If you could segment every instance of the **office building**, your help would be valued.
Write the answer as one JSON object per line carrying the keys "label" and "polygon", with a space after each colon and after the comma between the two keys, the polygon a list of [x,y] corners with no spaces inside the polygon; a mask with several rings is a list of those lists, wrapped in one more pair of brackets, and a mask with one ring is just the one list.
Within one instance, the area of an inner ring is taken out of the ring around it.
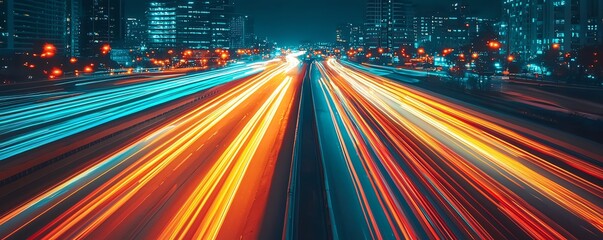
{"label": "office building", "polygon": [[503,8],[502,21],[500,25],[500,33],[502,41],[506,45],[505,50],[518,55],[525,59],[529,59],[545,51],[555,44],[563,52],[575,50],[588,45],[603,43],[603,3],[599,0],[553,0],[549,1],[535,0],[503,0]]}
{"label": "office building", "polygon": [[232,17],[230,25],[230,42],[231,40],[230,48],[235,49],[248,48],[252,46],[254,42],[254,33],[253,20],[248,16],[242,15]]}
{"label": "office building", "polygon": [[6,0],[0,0],[0,50],[3,49],[7,49],[8,45],[8,39],[9,35],[8,30],[8,1]]}
{"label": "office building", "polygon": [[336,28],[336,37],[335,41],[337,47],[348,49],[351,48],[357,49],[363,47],[363,41],[364,37],[363,34],[362,27],[355,24],[349,23],[341,24]]}
{"label": "office building", "polygon": [[414,45],[414,31],[413,27],[414,13],[414,8],[410,1],[404,0],[368,0],[366,7],[366,16],[364,38],[364,43],[367,49],[375,49],[379,48],[396,50],[402,47]]}
{"label": "office building", "polygon": [[126,18],[126,28],[124,42],[126,46],[131,47],[139,47],[146,46],[146,42],[147,30],[145,22],[144,22],[137,18]]}
{"label": "office building", "polygon": [[228,49],[230,46],[230,38],[229,40],[231,18],[233,17],[234,11],[234,2],[231,0],[210,0],[211,26],[211,48],[217,48]]}
{"label": "office building", "polygon": [[199,1],[177,0],[153,0],[150,4],[147,12],[148,24],[148,42],[150,48],[161,49],[177,47],[182,48],[200,49],[221,48],[228,49],[231,45],[231,41],[230,37],[231,31],[230,27],[233,20],[233,5],[231,1],[221,0]]}
{"label": "office building", "polygon": [[56,0],[0,0],[0,15],[0,32],[1,36],[0,41],[0,51],[7,53],[12,53],[29,52],[45,43],[51,43],[55,45],[59,54],[65,54],[66,40],[65,32],[67,28],[66,21],[67,16],[66,11],[66,1]]}
{"label": "office building", "polygon": [[82,10],[81,33],[82,37],[80,42],[81,48],[81,54],[85,56],[94,56],[100,54],[100,47],[104,44],[116,44],[123,43],[125,32],[124,0],[82,0]]}
{"label": "office building", "polygon": [[66,32],[65,30],[66,37],[66,44],[65,46],[67,56],[80,56],[81,25],[82,9],[82,4],[81,0],[66,0]]}
{"label": "office building", "polygon": [[148,43],[149,47],[154,49],[171,48],[176,47],[176,13],[177,5],[174,0],[154,0],[149,3],[149,7],[147,11],[148,29]]}

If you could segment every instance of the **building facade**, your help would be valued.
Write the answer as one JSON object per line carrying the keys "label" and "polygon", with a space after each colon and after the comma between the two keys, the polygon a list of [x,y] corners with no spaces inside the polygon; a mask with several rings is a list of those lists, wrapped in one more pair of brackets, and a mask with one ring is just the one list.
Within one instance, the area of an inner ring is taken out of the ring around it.
{"label": "building facade", "polygon": [[230,46],[230,26],[231,20],[234,15],[234,2],[231,0],[214,0],[210,1],[211,8],[210,6],[211,19],[211,48],[217,48],[228,49]]}
{"label": "building facade", "polygon": [[366,20],[364,26],[364,43],[367,49],[375,49],[379,48],[396,50],[406,46],[410,46],[414,44],[414,31],[413,27],[414,13],[414,8],[410,1],[404,0],[368,0],[366,7]]}
{"label": "building facade", "polygon": [[148,24],[148,43],[150,48],[159,49],[172,48],[176,47],[181,48],[201,49],[220,48],[229,48],[231,43],[229,36],[232,17],[233,4],[229,1],[221,0],[195,1],[180,0],[151,0],[147,13]]}
{"label": "building facade", "polygon": [[149,7],[147,11],[148,29],[148,44],[150,48],[159,49],[176,47],[176,12],[177,6],[173,0],[154,0],[149,3]]}
{"label": "building facade", "polygon": [[135,48],[139,47],[146,46],[146,42],[147,30],[145,22],[137,18],[126,18],[126,28],[124,42],[126,46],[135,47]]}
{"label": "building facade", "polygon": [[252,46],[254,42],[254,30],[253,19],[248,16],[244,15],[240,15],[232,18],[230,25],[230,48],[235,49],[248,48]]}
{"label": "building facade", "polygon": [[82,0],[82,4],[81,39],[80,43],[81,47],[81,54],[85,56],[91,56],[98,55],[100,47],[104,44],[116,44],[123,43],[125,35],[125,27],[124,0]]}
{"label": "building facade", "polygon": [[82,6],[81,0],[66,0],[66,32],[65,30],[66,37],[66,43],[65,48],[68,56],[80,56],[81,28]]}
{"label": "building facade", "polygon": [[537,0],[504,0],[502,19],[499,31],[503,42],[506,46],[505,50],[513,54],[517,54],[526,60],[543,53],[554,44],[559,47],[561,51],[568,52],[589,45],[603,43],[603,3],[599,0],[553,0],[549,1]]}
{"label": "building facade", "polygon": [[346,23],[344,24],[340,24],[336,29],[336,40],[335,38],[336,46],[345,49],[353,48],[355,49],[363,47],[364,39],[362,27],[358,25],[350,23]]}
{"label": "building facade", "polygon": [[9,36],[8,29],[8,1],[6,0],[0,0],[0,50],[3,49],[7,49],[8,47],[8,40]]}
{"label": "building facade", "polygon": [[66,33],[67,25],[65,21],[67,17],[66,10],[66,1],[58,0],[1,0],[0,21],[0,51],[5,52],[25,52],[32,51],[35,47],[40,46],[45,43],[51,43],[56,46],[59,54],[64,54],[67,43],[66,38]]}

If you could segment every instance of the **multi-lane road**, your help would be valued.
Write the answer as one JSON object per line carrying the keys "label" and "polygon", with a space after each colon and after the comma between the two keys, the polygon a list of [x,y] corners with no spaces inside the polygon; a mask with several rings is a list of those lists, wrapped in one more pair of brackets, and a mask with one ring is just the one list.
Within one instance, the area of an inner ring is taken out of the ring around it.
{"label": "multi-lane road", "polygon": [[44,92],[39,88],[3,94],[0,108],[0,179],[5,180],[0,188],[0,238],[18,239],[25,238],[63,239],[86,238],[115,239],[142,238],[179,239],[292,238],[384,239],[469,238],[489,239],[510,238],[601,238],[603,229],[603,176],[601,144],[530,122],[439,95],[411,85],[414,79],[386,79],[365,68],[343,65],[335,60],[302,63],[292,55],[285,60],[246,64],[195,74],[160,74],[149,76],[91,78],[84,80],[59,82]]}

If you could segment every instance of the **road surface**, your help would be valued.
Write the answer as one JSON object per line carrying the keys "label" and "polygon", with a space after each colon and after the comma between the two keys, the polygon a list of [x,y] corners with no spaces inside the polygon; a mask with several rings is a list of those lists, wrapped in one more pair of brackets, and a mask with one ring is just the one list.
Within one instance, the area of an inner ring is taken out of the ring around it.
{"label": "road surface", "polygon": [[601,146],[596,143],[447,98],[358,70],[346,67],[334,60],[318,63],[312,75],[312,86],[331,222],[334,236],[339,238],[392,239],[468,238],[487,239],[514,238],[557,239],[562,238],[599,239],[603,236],[602,181],[603,175]]}
{"label": "road surface", "polygon": [[[284,146],[291,121],[295,120],[304,68],[295,58],[273,66],[205,102],[168,123],[113,152],[98,152],[102,160],[65,178],[53,186],[43,190],[34,197],[11,208],[0,219],[0,236],[19,239],[28,237],[57,239],[90,238],[118,239],[133,238],[218,238],[222,239],[257,238],[265,218],[281,220],[271,231],[277,232],[282,230],[284,206],[279,217],[267,216],[273,206],[267,204],[277,181],[284,189],[277,202],[285,202],[289,166],[285,166],[286,176],[274,171],[281,161],[291,161],[280,157],[279,153],[290,146]],[[138,87],[136,92],[146,92]],[[192,85],[189,80],[186,85]]]}

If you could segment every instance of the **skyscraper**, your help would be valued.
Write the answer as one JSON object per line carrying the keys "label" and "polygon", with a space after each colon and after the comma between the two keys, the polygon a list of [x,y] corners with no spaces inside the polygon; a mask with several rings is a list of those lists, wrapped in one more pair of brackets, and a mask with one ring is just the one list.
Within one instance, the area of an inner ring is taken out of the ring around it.
{"label": "skyscraper", "polygon": [[230,32],[229,36],[231,44],[230,43],[230,48],[233,49],[246,48],[250,47],[253,43],[254,30],[253,25],[253,20],[249,16],[243,15],[232,17],[230,25]]}
{"label": "skyscraper", "polygon": [[127,47],[140,47],[146,45],[146,40],[147,32],[146,23],[137,18],[126,18],[126,31],[124,41]]}
{"label": "skyscraper", "polygon": [[346,24],[340,24],[336,29],[336,39],[335,39],[337,48],[338,47],[342,47],[347,49],[349,47],[350,37],[353,25],[354,24],[348,23],[344,23]]}
{"label": "skyscraper", "polygon": [[7,0],[0,0],[0,50],[2,49],[6,49],[8,45],[8,34],[9,36],[8,29],[8,4]]}
{"label": "skyscraper", "polygon": [[54,44],[60,54],[65,53],[66,39],[65,35],[66,25],[66,1],[58,0],[1,0],[0,3],[1,8],[0,13],[0,34],[2,35],[0,39],[0,47],[5,52],[20,52],[31,51],[36,45],[40,45],[46,42]]}
{"label": "skyscraper", "polygon": [[176,38],[178,47],[184,48],[203,49],[209,49],[211,44],[211,30],[210,1],[195,1],[179,0],[176,9],[176,30],[177,34]]}
{"label": "skyscraper", "polygon": [[230,47],[230,42],[229,38],[230,30],[230,23],[233,16],[234,8],[234,4],[232,0],[210,0],[211,26],[212,35],[211,38],[212,41],[211,46],[213,48],[224,48],[226,49]]}
{"label": "skyscraper", "polygon": [[196,1],[182,0],[153,0],[147,12],[149,33],[149,47],[158,49],[175,47],[182,48],[202,49],[219,48],[229,48],[231,44],[230,37],[233,5],[230,1],[222,0]]}
{"label": "skyscraper", "polygon": [[560,50],[565,52],[577,49],[587,45],[603,43],[603,3],[599,0],[554,0],[550,1],[532,0],[503,0],[503,14],[500,30],[502,41],[507,45],[505,49],[511,53],[519,54],[523,59],[529,59],[551,47],[552,44],[558,44]]}
{"label": "skyscraper", "polygon": [[348,23],[344,23],[346,24],[341,24],[337,27],[336,32],[336,42],[338,47],[351,48],[358,48],[363,47],[363,39],[362,28],[356,24]]}
{"label": "skyscraper", "polygon": [[66,32],[65,30],[66,37],[66,44],[65,48],[67,56],[80,56],[81,25],[82,9],[82,4],[81,0],[66,0]]}
{"label": "skyscraper", "polygon": [[148,43],[150,48],[158,49],[165,48],[172,48],[176,46],[176,12],[177,6],[175,0],[154,0],[149,3],[149,7],[147,11],[148,27]]}
{"label": "skyscraper", "polygon": [[124,0],[82,0],[82,22],[81,27],[82,41],[80,42],[82,50],[81,53],[85,56],[92,56],[98,54],[101,45],[106,43],[111,44],[120,43],[123,41],[125,34],[125,25]]}
{"label": "skyscraper", "polygon": [[414,9],[412,4],[406,0],[368,0],[366,8],[365,37],[365,44],[368,49],[384,48],[389,49],[396,50],[404,46],[411,46],[414,42],[414,34],[413,25]]}

